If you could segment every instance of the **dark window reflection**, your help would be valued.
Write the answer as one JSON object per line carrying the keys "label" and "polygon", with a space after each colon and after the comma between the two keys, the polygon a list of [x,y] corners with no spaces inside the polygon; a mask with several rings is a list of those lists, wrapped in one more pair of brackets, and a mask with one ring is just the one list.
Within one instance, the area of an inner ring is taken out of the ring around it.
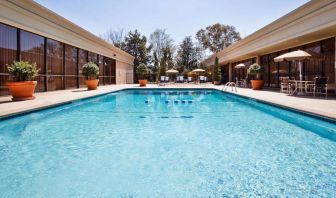
{"label": "dark window reflection", "polygon": [[[39,73],[43,75],[44,73],[45,75],[44,58],[44,37],[22,30],[20,32],[21,41],[20,45],[21,53],[21,60],[26,61],[33,63],[36,63],[40,71]],[[38,83],[36,89],[36,91],[45,91],[45,77],[41,76],[37,78]]]}
{"label": "dark window reflection", "polygon": [[10,78],[9,77],[7,69],[7,64],[11,64],[12,62],[16,60],[17,54],[17,29],[13,27],[5,25],[0,23],[0,96],[3,95],[7,95],[9,94],[5,84]]}

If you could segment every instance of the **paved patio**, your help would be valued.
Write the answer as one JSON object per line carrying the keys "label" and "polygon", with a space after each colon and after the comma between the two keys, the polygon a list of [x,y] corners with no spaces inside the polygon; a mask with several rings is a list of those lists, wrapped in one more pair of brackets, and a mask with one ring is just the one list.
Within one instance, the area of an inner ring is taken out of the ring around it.
{"label": "paved patio", "polygon": [[[10,97],[0,97],[0,117],[8,116],[43,108],[66,103],[75,100],[86,98],[111,92],[127,88],[139,88],[139,86],[134,84],[129,84],[125,85],[118,85],[102,86],[98,89],[93,91],[88,91],[84,88],[80,89],[55,91],[51,92],[35,93],[36,99],[32,100],[17,102],[12,102]],[[250,89],[242,88],[237,88],[237,92],[231,91],[231,87],[226,91],[235,94],[245,96],[279,105],[324,116],[336,120],[336,97],[330,97],[326,98],[322,97],[302,97],[290,96],[274,91],[266,90],[258,91],[254,91]],[[211,84],[168,84],[164,86],[159,86],[155,84],[149,84],[146,88],[212,88],[222,90],[223,86],[214,86]]]}

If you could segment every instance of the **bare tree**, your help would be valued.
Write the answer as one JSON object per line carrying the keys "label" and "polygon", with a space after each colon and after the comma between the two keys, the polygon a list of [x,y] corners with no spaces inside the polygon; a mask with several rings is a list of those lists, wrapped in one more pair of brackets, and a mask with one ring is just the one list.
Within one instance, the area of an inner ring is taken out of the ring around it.
{"label": "bare tree", "polygon": [[152,54],[153,59],[154,57],[153,64],[154,62],[152,69],[153,71],[157,71],[156,76],[157,80],[160,74],[159,70],[163,70],[162,71],[166,69],[166,66],[170,67],[173,62],[173,55],[175,51],[174,42],[174,40],[169,36],[171,35],[167,34],[165,29],[157,29],[150,35],[149,40],[150,46]]}
{"label": "bare tree", "polygon": [[173,51],[170,52],[173,54],[174,47],[173,42],[174,44],[174,40],[169,36],[171,35],[167,34],[165,29],[157,29],[150,35],[149,40],[149,41],[153,54],[155,54],[157,58],[159,61],[160,62],[163,57],[164,51],[165,50],[169,49]]}
{"label": "bare tree", "polygon": [[102,35],[100,35],[100,37],[110,43],[119,48],[124,49],[125,45],[125,41],[126,35],[127,34],[124,28],[120,28],[122,29],[116,30],[111,29],[107,31],[107,32]]}

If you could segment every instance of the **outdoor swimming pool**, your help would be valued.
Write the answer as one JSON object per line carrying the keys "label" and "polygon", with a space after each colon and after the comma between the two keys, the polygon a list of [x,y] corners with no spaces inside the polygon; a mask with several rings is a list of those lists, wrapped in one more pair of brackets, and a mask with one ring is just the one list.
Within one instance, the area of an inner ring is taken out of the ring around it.
{"label": "outdoor swimming pool", "polygon": [[333,197],[336,193],[336,125],[247,99],[211,90],[125,90],[86,100],[78,101],[65,105],[1,121],[0,124],[0,197],[162,197],[193,197],[252,196]]}

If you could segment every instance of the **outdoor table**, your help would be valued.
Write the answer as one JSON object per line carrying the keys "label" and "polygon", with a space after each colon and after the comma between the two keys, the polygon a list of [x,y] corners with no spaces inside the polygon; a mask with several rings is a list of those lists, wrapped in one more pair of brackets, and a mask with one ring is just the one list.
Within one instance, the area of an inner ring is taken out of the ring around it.
{"label": "outdoor table", "polygon": [[296,84],[295,85],[295,89],[292,94],[293,96],[296,92],[297,94],[298,95],[304,95],[304,92],[306,92],[307,85],[308,83],[312,83],[314,81],[298,80],[291,80],[288,82]]}

